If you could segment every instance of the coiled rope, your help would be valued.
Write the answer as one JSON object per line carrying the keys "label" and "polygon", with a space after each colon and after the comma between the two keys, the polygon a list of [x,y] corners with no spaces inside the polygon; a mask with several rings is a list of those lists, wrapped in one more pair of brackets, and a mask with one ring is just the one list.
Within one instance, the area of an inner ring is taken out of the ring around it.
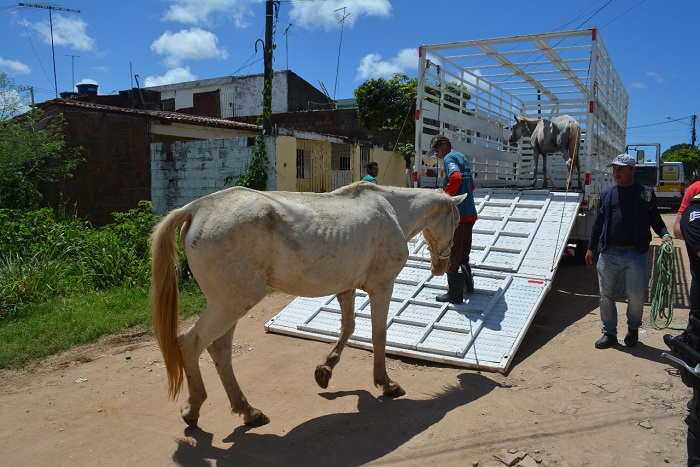
{"label": "coiled rope", "polygon": [[[660,252],[656,262],[656,269],[657,273],[656,282],[652,284],[653,293],[651,305],[650,319],[651,325],[654,329],[659,330],[668,328],[673,329],[685,329],[685,326],[672,325],[673,316],[673,312],[675,277],[674,247],[672,242],[663,242],[660,246]],[[657,320],[665,321],[664,325],[658,326]]]}

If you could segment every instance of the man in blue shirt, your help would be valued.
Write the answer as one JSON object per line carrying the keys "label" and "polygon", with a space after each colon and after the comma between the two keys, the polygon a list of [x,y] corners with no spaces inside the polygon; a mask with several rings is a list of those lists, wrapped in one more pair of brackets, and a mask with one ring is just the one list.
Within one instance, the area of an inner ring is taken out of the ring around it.
{"label": "man in blue shirt", "polygon": [[366,165],[367,175],[361,180],[363,181],[378,184],[376,180],[379,171],[377,162],[371,161]]}
{"label": "man in blue shirt", "polygon": [[601,194],[600,203],[585,258],[588,267],[594,266],[594,251],[599,246],[600,254],[597,266],[600,294],[600,305],[603,336],[594,344],[597,349],[606,349],[617,344],[617,317],[616,298],[620,276],[625,275],[627,299],[627,321],[628,331],[624,339],[625,346],[632,347],[638,342],[638,331],[642,323],[644,299],[648,287],[647,268],[647,258],[651,238],[650,227],[662,238],[662,242],[673,242],[659,213],[655,194],[652,189],[634,181],[636,162],[634,158],[626,153],[617,156],[609,166],[612,166],[615,185],[607,189]]}
{"label": "man in blue shirt", "polygon": [[437,301],[456,304],[463,303],[463,289],[470,293],[475,289],[469,261],[469,256],[471,248],[473,227],[477,219],[477,214],[473,194],[474,185],[470,163],[462,153],[453,150],[449,138],[443,135],[437,135],[432,138],[427,155],[436,155],[438,159],[443,160],[445,175],[443,182],[443,190],[452,196],[468,193],[468,198],[458,205],[460,216],[460,222],[453,236],[453,245],[451,250],[450,265],[447,272],[448,290],[446,294],[436,296]]}

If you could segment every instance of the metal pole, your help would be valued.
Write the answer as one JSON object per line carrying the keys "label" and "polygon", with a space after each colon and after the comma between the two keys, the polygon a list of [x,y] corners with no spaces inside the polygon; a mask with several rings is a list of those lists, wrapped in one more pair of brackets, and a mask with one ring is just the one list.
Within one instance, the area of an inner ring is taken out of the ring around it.
{"label": "metal pole", "polygon": [[691,146],[693,149],[697,147],[695,146],[696,136],[696,125],[697,115],[692,115],[691,118],[691,123],[692,121],[691,128]]}
{"label": "metal pole", "polygon": [[65,8],[61,8],[56,6],[44,4],[40,4],[18,3],[18,6],[25,7],[34,8],[49,9],[50,27],[51,40],[53,63],[54,79],[55,97],[58,98],[55,55],[54,46],[53,30],[52,25],[52,10],[55,10],[71,12],[80,13],[80,10],[71,9]]}

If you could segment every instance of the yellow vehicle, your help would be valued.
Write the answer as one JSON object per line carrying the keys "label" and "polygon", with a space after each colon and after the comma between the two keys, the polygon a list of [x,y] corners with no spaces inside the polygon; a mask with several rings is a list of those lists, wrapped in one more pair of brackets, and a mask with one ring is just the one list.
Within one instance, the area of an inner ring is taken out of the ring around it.
{"label": "yellow vehicle", "polygon": [[680,206],[686,186],[684,168],[682,162],[663,162],[660,158],[660,145],[656,143],[627,144],[626,152],[637,159],[637,166],[635,174],[635,181],[653,188],[657,196],[658,206],[663,207],[668,207],[676,209]]}

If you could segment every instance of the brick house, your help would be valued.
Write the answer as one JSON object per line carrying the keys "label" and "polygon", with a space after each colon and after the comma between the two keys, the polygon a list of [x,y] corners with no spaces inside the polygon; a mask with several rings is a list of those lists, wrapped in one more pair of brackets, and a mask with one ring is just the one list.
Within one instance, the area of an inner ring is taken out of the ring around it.
{"label": "brick house", "polygon": [[[70,147],[83,146],[85,162],[78,167],[73,177],[64,181],[62,186],[45,187],[44,193],[51,205],[71,208],[76,205],[79,217],[86,217],[96,225],[103,225],[112,221],[112,212],[124,212],[136,207],[139,201],[151,199],[152,178],[150,150],[153,143],[169,144],[175,141],[204,140],[256,135],[259,128],[255,125],[199,116],[154,110],[147,110],[66,99],[55,99],[38,105],[50,116],[62,113],[67,123],[64,133],[66,144]],[[128,102],[127,95],[132,91],[126,91],[122,97]]]}

